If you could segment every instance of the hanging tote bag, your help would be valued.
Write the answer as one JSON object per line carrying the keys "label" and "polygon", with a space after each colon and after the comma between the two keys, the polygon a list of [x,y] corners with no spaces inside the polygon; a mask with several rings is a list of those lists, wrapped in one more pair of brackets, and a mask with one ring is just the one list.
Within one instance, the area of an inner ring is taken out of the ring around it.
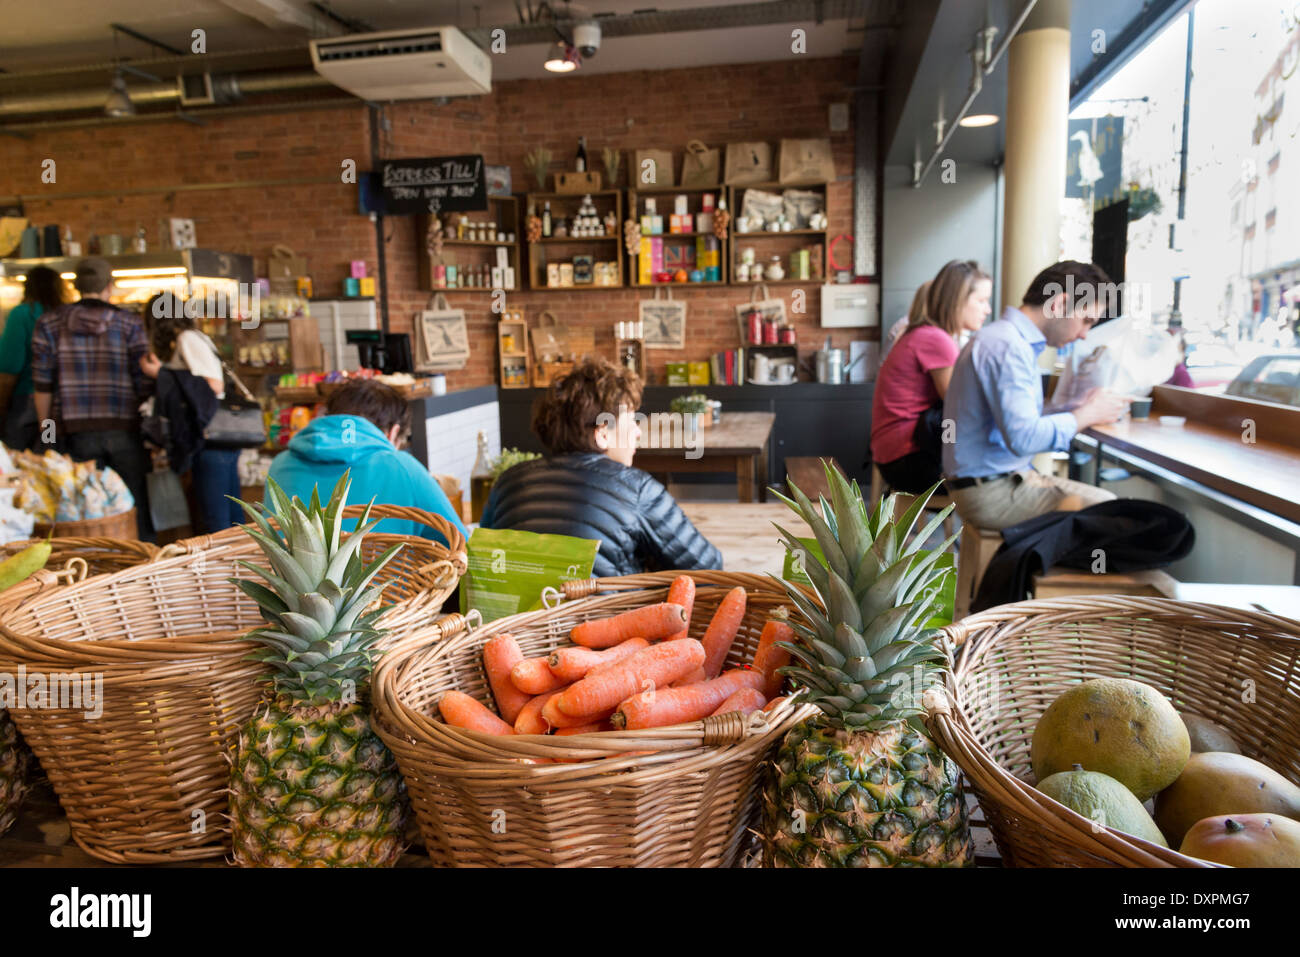
{"label": "hanging tote bag", "polygon": [[682,168],[681,187],[686,188],[701,188],[719,185],[721,178],[721,149],[710,149],[700,140],[692,140],[688,142]]}
{"label": "hanging tote bag", "polygon": [[686,301],[673,301],[671,288],[658,287],[654,291],[654,298],[641,300],[638,305],[640,322],[646,347],[652,349],[681,349],[685,347]]}

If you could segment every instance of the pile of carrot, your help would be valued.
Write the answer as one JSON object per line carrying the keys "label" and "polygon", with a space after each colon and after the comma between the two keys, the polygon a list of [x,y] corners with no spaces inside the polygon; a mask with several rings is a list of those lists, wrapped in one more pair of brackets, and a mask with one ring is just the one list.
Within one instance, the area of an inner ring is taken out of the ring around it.
{"label": "pile of carrot", "polygon": [[573,645],[555,649],[548,656],[526,659],[512,635],[498,634],[483,646],[484,666],[497,708],[496,712],[466,694],[448,691],[439,703],[440,714],[449,725],[499,735],[552,733],[563,736],[614,730],[636,730],[693,722],[712,715],[770,709],[779,703],[783,677],[777,670],[789,663],[789,653],[775,643],[793,641],[793,630],[782,619],[767,620],[751,665],[722,671],[746,612],[747,596],[742,586],[731,589],[719,605],[699,641],[688,637],[695,596],[695,580],[682,574],[671,583],[665,601],[574,626],[570,634]]}

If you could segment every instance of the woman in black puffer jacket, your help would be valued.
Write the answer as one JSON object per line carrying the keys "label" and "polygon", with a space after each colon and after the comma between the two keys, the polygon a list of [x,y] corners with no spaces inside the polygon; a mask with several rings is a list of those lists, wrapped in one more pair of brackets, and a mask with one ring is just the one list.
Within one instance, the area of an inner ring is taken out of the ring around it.
{"label": "woman in black puffer jacket", "polygon": [[480,523],[484,528],[513,529],[601,540],[592,573],[604,577],[662,570],[721,569],[721,553],[698,532],[661,483],[642,470],[631,467],[639,431],[633,416],[642,398],[639,377],[606,360],[587,360],[553,384],[534,410],[532,428],[549,452],[544,458],[524,462],[506,471],[494,484]]}

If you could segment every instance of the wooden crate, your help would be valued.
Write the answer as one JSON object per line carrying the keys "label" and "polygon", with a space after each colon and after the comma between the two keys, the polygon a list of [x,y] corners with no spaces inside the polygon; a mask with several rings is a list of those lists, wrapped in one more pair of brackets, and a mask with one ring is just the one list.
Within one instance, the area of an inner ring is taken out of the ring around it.
{"label": "wooden crate", "polygon": [[578,195],[600,191],[602,187],[602,174],[597,171],[578,172],[574,171],[554,173],[554,181],[555,193],[563,195]]}

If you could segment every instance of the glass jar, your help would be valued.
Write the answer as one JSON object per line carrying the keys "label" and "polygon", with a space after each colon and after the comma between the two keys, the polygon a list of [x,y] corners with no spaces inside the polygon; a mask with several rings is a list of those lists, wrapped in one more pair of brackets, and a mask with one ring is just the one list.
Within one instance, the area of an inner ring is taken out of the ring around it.
{"label": "glass jar", "polygon": [[769,279],[773,281],[778,281],[784,279],[785,275],[785,271],[781,259],[779,255],[773,255],[766,269],[766,273]]}

